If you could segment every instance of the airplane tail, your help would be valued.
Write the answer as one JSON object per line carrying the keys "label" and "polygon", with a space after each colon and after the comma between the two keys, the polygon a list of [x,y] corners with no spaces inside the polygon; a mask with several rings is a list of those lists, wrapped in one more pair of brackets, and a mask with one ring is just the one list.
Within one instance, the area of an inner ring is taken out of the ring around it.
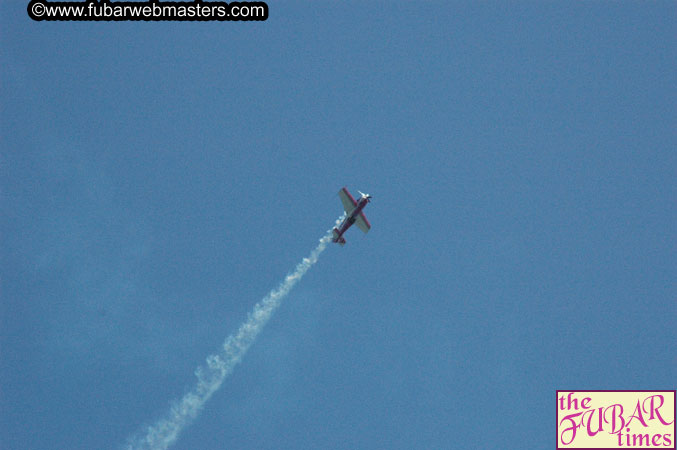
{"label": "airplane tail", "polygon": [[345,245],[346,241],[342,236],[341,237],[338,230],[335,226],[332,231],[333,237],[332,241],[336,243],[338,243],[342,246]]}

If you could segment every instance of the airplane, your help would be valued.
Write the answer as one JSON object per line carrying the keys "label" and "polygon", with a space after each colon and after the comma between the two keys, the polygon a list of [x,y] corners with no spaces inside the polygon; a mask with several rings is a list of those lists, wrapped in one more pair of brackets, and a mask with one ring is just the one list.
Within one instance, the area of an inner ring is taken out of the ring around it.
{"label": "airplane", "polygon": [[343,235],[354,223],[365,233],[372,227],[362,211],[373,196],[358,191],[362,197],[357,202],[344,186],[338,193],[343,205],[346,214],[345,218],[338,228],[334,227],[332,231],[333,236],[332,241],[341,245],[345,245],[346,241]]}

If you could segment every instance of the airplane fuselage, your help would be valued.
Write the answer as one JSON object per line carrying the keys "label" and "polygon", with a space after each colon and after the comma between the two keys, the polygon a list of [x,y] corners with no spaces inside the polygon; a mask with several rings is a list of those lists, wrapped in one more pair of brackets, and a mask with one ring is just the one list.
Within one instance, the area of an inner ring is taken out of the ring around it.
{"label": "airplane fuselage", "polygon": [[342,203],[346,217],[341,223],[339,227],[334,227],[332,231],[332,241],[343,245],[347,242],[343,236],[346,231],[354,224],[366,234],[371,227],[363,212],[364,208],[371,199],[371,195],[360,192],[361,197],[357,201],[344,186],[338,193]]}
{"label": "airplane fuselage", "polygon": [[338,228],[339,239],[341,238],[346,231],[355,223],[357,217],[362,211],[369,201],[367,197],[362,197],[358,200],[357,205],[353,210],[344,220]]}

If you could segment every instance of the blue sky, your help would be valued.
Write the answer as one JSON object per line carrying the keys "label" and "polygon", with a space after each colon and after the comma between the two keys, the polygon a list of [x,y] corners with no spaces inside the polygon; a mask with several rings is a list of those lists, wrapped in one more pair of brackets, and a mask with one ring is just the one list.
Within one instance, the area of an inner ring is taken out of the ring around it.
{"label": "blue sky", "polygon": [[27,18],[25,1],[0,5],[1,184],[0,443],[3,449],[115,448],[156,419],[195,382],[194,370],[243,322],[251,308],[306,256],[342,211],[336,192],[343,186],[374,195],[366,213],[373,227],[366,237],[351,228],[345,248],[330,247],[284,302],[242,362],[172,448],[185,449],[258,448],[554,448],[555,389],[674,389],[677,378],[675,261],[677,12],[674,2],[272,2],[266,23],[37,23]]}

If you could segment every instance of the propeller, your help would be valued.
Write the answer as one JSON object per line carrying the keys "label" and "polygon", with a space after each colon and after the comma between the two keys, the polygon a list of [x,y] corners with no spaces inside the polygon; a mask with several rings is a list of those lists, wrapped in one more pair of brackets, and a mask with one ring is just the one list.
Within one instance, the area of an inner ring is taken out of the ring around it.
{"label": "propeller", "polygon": [[372,198],[373,197],[369,194],[366,194],[358,190],[358,191],[362,197],[367,198],[368,200]]}

